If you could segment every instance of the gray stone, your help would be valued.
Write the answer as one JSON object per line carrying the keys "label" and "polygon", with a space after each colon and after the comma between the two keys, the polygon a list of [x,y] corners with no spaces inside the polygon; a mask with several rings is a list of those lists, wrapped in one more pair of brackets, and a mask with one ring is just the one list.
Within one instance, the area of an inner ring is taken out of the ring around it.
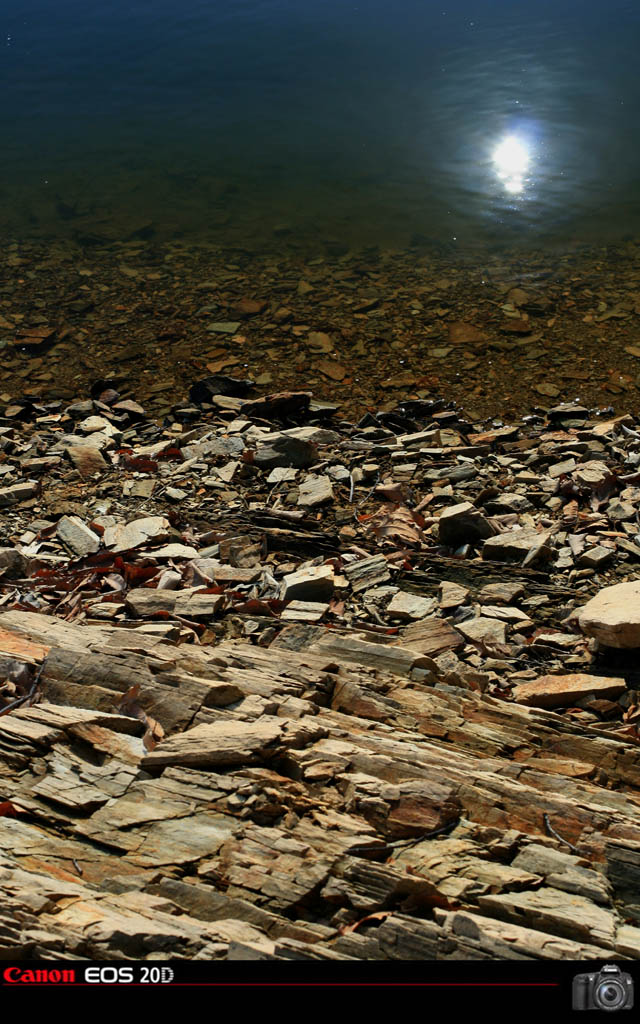
{"label": "gray stone", "polygon": [[330,479],[326,476],[319,476],[311,475],[306,478],[304,482],[300,485],[299,492],[298,505],[304,507],[315,507],[333,500],[334,495],[332,485]]}
{"label": "gray stone", "polygon": [[494,532],[493,528],[477,508],[469,502],[462,502],[444,510],[438,521],[439,536],[442,543],[454,548],[465,543],[473,543],[492,536]]}
{"label": "gray stone", "polygon": [[540,533],[533,529],[518,529],[499,534],[486,540],[482,550],[482,558],[486,560],[503,561],[510,561],[515,560],[523,562],[528,558],[531,552],[536,552],[541,560],[549,557],[551,553],[548,543],[548,534]]}
{"label": "gray stone", "polygon": [[79,557],[85,557],[89,554],[97,552],[100,546],[100,539],[90,528],[86,526],[78,516],[64,516],[59,520],[56,533],[59,539]]}
{"label": "gray stone", "polygon": [[579,565],[597,569],[606,565],[612,561],[615,553],[613,549],[602,545],[598,545],[584,551],[577,559]]}
{"label": "gray stone", "polygon": [[39,487],[38,483],[34,481],[26,481],[4,488],[0,488],[0,507],[8,507],[26,500],[34,496],[38,493]]}
{"label": "gray stone", "polygon": [[116,552],[121,552],[145,545],[153,541],[166,540],[170,530],[169,520],[161,516],[153,516],[136,520],[125,525],[121,524],[106,529],[103,538],[105,547],[111,548]]}
{"label": "gray stone", "polygon": [[270,470],[276,467],[306,468],[317,462],[319,458],[318,451],[314,444],[294,437],[280,436],[273,441],[260,446],[253,455],[253,463],[261,469]]}

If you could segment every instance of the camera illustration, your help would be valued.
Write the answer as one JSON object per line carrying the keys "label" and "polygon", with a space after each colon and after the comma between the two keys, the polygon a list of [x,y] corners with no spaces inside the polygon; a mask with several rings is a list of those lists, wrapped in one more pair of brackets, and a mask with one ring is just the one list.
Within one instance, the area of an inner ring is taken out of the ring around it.
{"label": "camera illustration", "polygon": [[633,980],[629,974],[622,972],[617,965],[604,965],[598,973],[586,974],[580,974],[574,977],[572,989],[572,1008],[576,1010],[603,1010],[607,1011],[628,1010],[634,1006],[634,989]]}

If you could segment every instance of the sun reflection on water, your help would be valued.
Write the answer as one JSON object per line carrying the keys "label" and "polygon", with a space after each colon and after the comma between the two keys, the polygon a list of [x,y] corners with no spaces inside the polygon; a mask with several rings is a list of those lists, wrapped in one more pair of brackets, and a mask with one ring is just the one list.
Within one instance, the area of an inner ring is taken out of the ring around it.
{"label": "sun reflection on water", "polygon": [[530,163],[530,149],[519,137],[511,135],[503,139],[493,153],[493,162],[497,176],[501,180],[506,191],[512,194],[519,194],[523,192],[527,180],[526,176]]}

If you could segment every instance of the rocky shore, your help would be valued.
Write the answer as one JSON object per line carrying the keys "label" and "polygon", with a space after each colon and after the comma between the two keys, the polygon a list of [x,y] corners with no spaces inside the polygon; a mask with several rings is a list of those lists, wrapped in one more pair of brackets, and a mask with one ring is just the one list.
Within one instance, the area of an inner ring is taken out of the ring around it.
{"label": "rocky shore", "polygon": [[566,403],[511,423],[479,422],[449,403],[417,397],[348,423],[333,404],[304,392],[260,393],[246,379],[217,374],[196,381],[161,420],[151,418],[135,397],[103,383],[72,401],[26,397],[0,406],[0,893],[0,952],[5,958],[68,959],[627,959],[640,955],[640,675],[636,658],[640,642],[640,430],[635,419]]}

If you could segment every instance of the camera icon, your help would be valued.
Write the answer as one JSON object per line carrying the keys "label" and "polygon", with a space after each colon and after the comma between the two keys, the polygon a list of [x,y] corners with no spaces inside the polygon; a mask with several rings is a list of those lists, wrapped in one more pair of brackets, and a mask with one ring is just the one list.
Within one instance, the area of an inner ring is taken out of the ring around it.
{"label": "camera icon", "polygon": [[572,988],[572,1009],[577,1010],[603,1010],[608,1011],[629,1010],[634,1006],[634,983],[630,975],[621,971],[617,965],[604,965],[598,973],[590,974],[581,974],[574,977]]}

